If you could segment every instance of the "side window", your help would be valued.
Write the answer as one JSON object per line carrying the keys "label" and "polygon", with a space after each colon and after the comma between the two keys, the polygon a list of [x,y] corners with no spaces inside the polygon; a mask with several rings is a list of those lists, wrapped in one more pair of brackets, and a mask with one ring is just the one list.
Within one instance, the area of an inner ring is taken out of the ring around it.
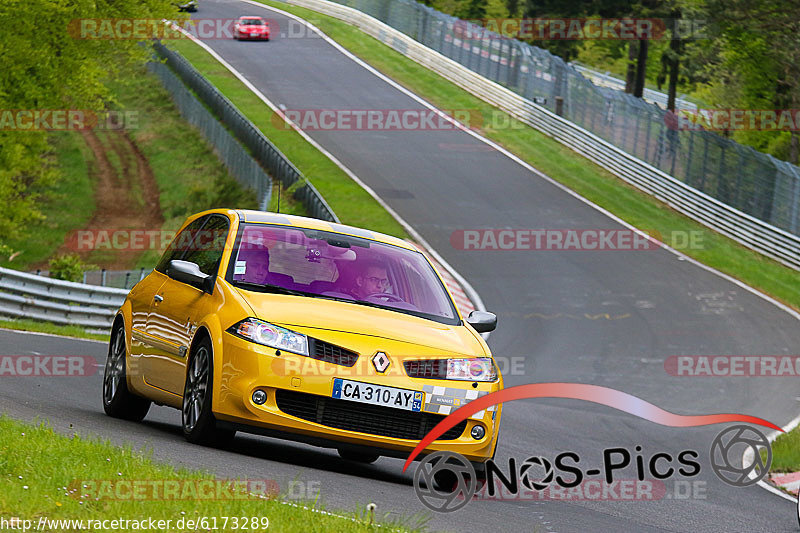
{"label": "side window", "polygon": [[155,269],[162,273],[166,273],[166,269],[170,261],[174,259],[178,260],[182,258],[184,254],[190,247],[194,236],[206,221],[208,216],[198,218],[176,235],[162,256]]}
{"label": "side window", "polygon": [[222,257],[226,240],[230,226],[228,218],[220,215],[211,215],[207,222],[197,234],[190,248],[183,257],[183,260],[196,263],[204,274],[215,275]]}

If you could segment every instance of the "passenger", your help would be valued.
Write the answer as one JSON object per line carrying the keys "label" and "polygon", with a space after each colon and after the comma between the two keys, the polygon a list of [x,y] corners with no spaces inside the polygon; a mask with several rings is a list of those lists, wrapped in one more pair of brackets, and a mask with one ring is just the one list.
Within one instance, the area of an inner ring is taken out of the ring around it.
{"label": "passenger", "polygon": [[246,282],[262,284],[267,284],[269,276],[269,249],[264,248],[254,249],[244,251],[240,251],[237,261],[245,261],[245,274],[239,279]]}

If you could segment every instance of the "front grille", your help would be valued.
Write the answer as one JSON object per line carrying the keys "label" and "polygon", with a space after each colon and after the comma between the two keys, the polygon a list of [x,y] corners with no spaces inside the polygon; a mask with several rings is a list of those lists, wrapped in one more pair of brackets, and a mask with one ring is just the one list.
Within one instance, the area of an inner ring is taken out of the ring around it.
{"label": "front grille", "polygon": [[340,365],[348,367],[352,367],[356,362],[358,358],[358,354],[346,349],[326,342],[318,339],[309,338],[309,353],[312,358],[326,362]]}
{"label": "front grille", "polygon": [[[278,408],[289,415],[334,428],[388,437],[417,440],[421,440],[427,432],[446,417],[442,415],[408,411],[393,408],[360,403],[286,390],[279,388],[276,392],[276,400]],[[437,440],[453,440],[459,438],[465,430],[468,421],[464,420],[440,436]]]}
{"label": "front grille", "polygon": [[408,376],[416,378],[441,379],[446,379],[447,375],[447,359],[431,359],[429,360],[420,360],[404,361],[404,366]]}

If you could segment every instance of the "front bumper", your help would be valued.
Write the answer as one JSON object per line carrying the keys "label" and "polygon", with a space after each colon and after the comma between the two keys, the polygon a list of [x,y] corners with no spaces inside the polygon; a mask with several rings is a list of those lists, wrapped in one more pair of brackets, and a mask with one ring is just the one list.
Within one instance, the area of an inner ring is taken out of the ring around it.
{"label": "front bumper", "polygon": [[270,36],[269,32],[263,33],[245,33],[237,32],[238,39],[243,40],[268,40]]}
{"label": "front bumper", "polygon": [[[277,356],[274,349],[252,343],[225,332],[223,342],[222,361],[216,363],[214,398],[213,413],[224,425],[241,431],[278,436],[326,447],[370,450],[381,455],[406,457],[428,431],[449,413],[476,396],[502,389],[502,382],[480,383],[475,388],[468,382],[409,378],[402,369],[402,363],[393,358],[392,366],[396,371],[380,375],[369,362],[370,356],[361,355],[357,364],[351,368],[285,352]],[[501,411],[498,405],[496,410],[486,410],[471,417],[426,448],[425,453],[447,450],[459,453],[473,461],[482,462],[493,456],[496,445]],[[336,377],[373,384],[425,392],[422,411],[418,413],[392,408],[332,398],[333,381]],[[267,394],[266,402],[259,406],[253,402],[252,395],[258,389]],[[471,429],[480,424],[487,430],[481,439],[473,439]],[[442,406],[450,401],[451,407]]]}

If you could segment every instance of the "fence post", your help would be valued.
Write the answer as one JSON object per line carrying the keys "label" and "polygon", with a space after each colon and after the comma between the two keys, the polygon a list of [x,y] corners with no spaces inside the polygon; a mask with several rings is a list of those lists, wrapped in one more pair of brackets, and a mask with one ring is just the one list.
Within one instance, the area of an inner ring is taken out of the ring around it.
{"label": "fence post", "polygon": [[101,286],[106,286],[106,270],[104,267],[101,271]]}
{"label": "fence post", "polygon": [[559,116],[563,116],[563,106],[564,100],[562,96],[556,96],[555,99],[555,113]]}

